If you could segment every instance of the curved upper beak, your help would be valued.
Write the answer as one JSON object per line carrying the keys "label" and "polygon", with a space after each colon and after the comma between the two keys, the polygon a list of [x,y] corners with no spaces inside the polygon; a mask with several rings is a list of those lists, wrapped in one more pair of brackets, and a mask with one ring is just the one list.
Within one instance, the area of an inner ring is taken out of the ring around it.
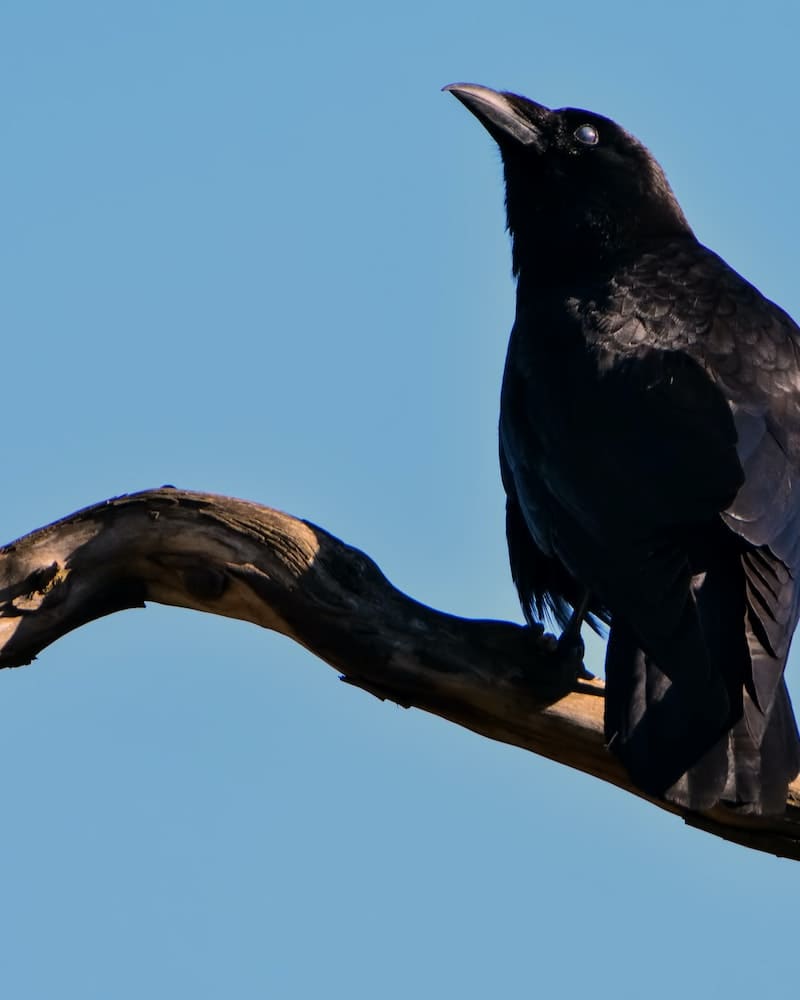
{"label": "curved upper beak", "polygon": [[544,139],[541,126],[551,113],[550,109],[517,95],[499,92],[476,84],[454,83],[441,88],[454,96],[472,112],[501,146],[509,144],[509,140],[522,145],[542,149]]}

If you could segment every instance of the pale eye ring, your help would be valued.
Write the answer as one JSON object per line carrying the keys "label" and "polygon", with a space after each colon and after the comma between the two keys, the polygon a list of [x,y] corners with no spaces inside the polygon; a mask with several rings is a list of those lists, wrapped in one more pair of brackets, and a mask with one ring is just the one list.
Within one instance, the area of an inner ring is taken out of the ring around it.
{"label": "pale eye ring", "polygon": [[590,145],[596,145],[599,141],[599,135],[597,129],[591,124],[586,123],[579,126],[573,133],[576,139],[583,144]]}

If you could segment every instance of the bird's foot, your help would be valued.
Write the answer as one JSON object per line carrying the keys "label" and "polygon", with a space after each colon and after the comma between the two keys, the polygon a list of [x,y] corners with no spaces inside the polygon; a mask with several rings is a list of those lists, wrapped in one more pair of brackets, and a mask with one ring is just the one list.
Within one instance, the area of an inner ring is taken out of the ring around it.
{"label": "bird's foot", "polygon": [[571,660],[583,666],[583,659],[585,652],[585,646],[580,633],[580,623],[576,628],[574,623],[570,622],[562,633],[561,637],[557,640],[556,651],[559,657],[567,661]]}
{"label": "bird's foot", "polygon": [[556,657],[563,666],[564,673],[571,677],[572,688],[575,681],[582,679],[590,679],[594,676],[584,667],[585,646],[579,629],[574,629],[571,623],[564,631],[557,642]]}
{"label": "bird's foot", "polygon": [[594,676],[583,666],[584,646],[579,633],[575,637],[568,628],[559,639],[548,633],[542,634],[538,640],[539,646],[547,655],[541,670],[536,672],[536,695],[549,703],[557,701],[576,689],[577,681],[584,679],[590,679]]}

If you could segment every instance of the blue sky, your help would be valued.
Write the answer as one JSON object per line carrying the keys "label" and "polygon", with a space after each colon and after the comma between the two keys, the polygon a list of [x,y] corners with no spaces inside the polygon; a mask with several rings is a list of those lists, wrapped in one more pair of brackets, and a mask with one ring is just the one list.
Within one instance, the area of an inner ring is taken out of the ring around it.
{"label": "blue sky", "polygon": [[[461,79],[519,91],[548,104],[584,106],[618,119],[661,159],[698,235],[794,315],[799,317],[796,40],[800,19],[796,5],[765,2],[747,11],[720,4],[539,3],[340,4],[11,2],[0,13],[0,80],[3,96],[2,219],[5,450],[4,541],[106,496],[165,483],[256,499],[315,521],[371,554],[397,586],[454,614],[520,619],[506,564],[495,436],[499,382],[513,302],[498,156],[480,126],[440,86]],[[355,691],[299,647],[253,626],[152,605],[91,625],[60,641],[26,669],[0,672],[0,966],[5,995],[19,1000],[166,997],[390,998],[459,996],[738,997],[784,993],[795,976],[795,907],[800,867],[719,842],[636,800],[570,770]]]}

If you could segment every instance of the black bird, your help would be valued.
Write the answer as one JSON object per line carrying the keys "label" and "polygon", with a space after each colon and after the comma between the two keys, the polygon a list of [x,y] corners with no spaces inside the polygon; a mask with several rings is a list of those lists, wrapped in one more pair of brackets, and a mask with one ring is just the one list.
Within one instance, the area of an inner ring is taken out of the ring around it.
{"label": "black bird", "polygon": [[569,631],[584,618],[610,626],[606,660],[606,740],[642,791],[699,810],[723,802],[744,812],[776,815],[784,810],[787,786],[800,770],[798,732],[782,674],[800,609],[800,331],[791,318],[696,239],[659,165],[643,145],[611,120],[581,109],[553,110],[516,95],[466,83],[445,87],[476,116],[499,145],[505,173],[507,219],[517,286],[516,317],[507,354],[500,413],[500,465],[507,498],[507,533],[512,573],[528,621],[548,614]]}

